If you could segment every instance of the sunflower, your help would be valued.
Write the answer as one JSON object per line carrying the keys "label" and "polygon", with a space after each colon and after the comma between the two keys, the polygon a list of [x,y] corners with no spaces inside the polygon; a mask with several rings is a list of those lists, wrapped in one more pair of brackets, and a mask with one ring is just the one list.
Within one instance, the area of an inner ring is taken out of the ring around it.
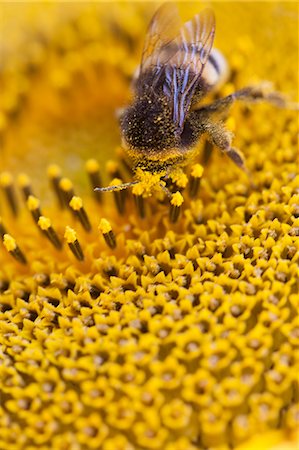
{"label": "sunflower", "polygon": [[[244,152],[255,186],[231,161],[203,141],[199,143],[197,160],[173,181],[171,202],[160,193],[147,198],[139,190],[96,193],[94,187],[132,181],[133,175],[123,156],[115,110],[131,102],[130,82],[140,58],[146,27],[157,5],[152,3],[130,2],[42,3],[1,3],[0,137],[0,449],[110,450],[157,449],[175,450],[243,448],[276,449],[296,448],[298,422],[299,324],[298,319],[299,181],[296,149],[298,126],[294,109],[276,109],[269,104],[235,105],[225,125],[235,134],[235,145]],[[224,96],[244,86],[267,80],[296,102],[298,65],[297,46],[298,4],[280,2],[218,2],[212,5],[217,21],[215,46],[221,50],[230,64],[231,77],[218,94]],[[183,2],[178,4],[183,20],[199,12],[200,4]]]}

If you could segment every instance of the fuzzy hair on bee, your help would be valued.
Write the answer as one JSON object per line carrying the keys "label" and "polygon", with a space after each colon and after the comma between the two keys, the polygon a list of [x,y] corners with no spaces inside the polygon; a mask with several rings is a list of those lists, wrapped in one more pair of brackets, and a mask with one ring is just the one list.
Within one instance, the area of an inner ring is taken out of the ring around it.
{"label": "fuzzy hair on bee", "polygon": [[[228,76],[228,66],[222,54],[213,47],[215,32],[215,19],[213,11],[207,8],[200,12],[188,22],[181,24],[177,9],[173,3],[166,3],[159,8],[151,20],[146,36],[140,66],[133,82],[134,97],[132,104],[123,109],[119,119],[124,151],[130,160],[137,179],[131,182],[105,188],[95,188],[101,191],[121,190],[139,184],[141,173],[161,174],[161,180],[171,178],[172,172],[188,164],[196,153],[197,144],[203,134],[215,146],[229,157],[240,168],[247,171],[242,153],[232,146],[232,134],[224,127],[224,121],[232,104],[237,100],[253,102],[260,101],[267,101],[278,107],[284,107],[287,103],[282,95],[269,89],[268,83],[246,87],[204,106],[200,105],[201,100],[211,91],[220,86]],[[160,185],[165,189],[165,183],[160,180]]]}

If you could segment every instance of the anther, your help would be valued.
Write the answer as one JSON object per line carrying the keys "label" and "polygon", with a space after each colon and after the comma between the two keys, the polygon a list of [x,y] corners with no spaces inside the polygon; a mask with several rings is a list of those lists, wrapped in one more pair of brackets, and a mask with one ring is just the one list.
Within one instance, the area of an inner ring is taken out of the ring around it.
{"label": "anther", "polygon": [[134,195],[134,198],[137,211],[141,219],[145,218],[146,213],[145,212],[145,204],[144,199],[142,195]]}
{"label": "anther", "polygon": [[191,172],[189,188],[189,194],[191,198],[193,198],[197,196],[200,185],[201,178],[203,173],[203,167],[199,164],[195,164]]}
{"label": "anther", "polygon": [[26,203],[27,203],[27,206],[35,222],[37,223],[41,215],[42,217],[42,213],[40,207],[40,201],[35,196],[31,195],[29,195],[29,196]]}
{"label": "anther", "polygon": [[73,185],[70,179],[64,177],[64,178],[61,179],[59,183],[59,189],[61,190],[62,196],[64,203],[67,207],[70,207],[69,204],[71,200],[74,195],[74,190]]}
{"label": "anther", "polygon": [[1,216],[0,219],[0,236],[2,240],[3,238],[3,237],[7,232],[5,226],[3,224]]}
{"label": "anther", "polygon": [[139,184],[138,184],[133,187],[132,191],[136,207],[137,211],[141,219],[145,218],[145,204],[143,194],[143,190],[141,185]]}
{"label": "anther", "polygon": [[51,224],[51,223],[50,219],[44,216],[40,216],[38,221],[38,225],[45,235],[54,246],[55,248],[60,249],[62,248],[62,244],[57,234],[53,228]]}
{"label": "anther", "polygon": [[169,178],[172,182],[174,184],[173,189],[176,189],[181,192],[184,190],[188,183],[188,179],[186,175],[182,170],[178,169],[174,171]]}
{"label": "anther", "polygon": [[92,229],[89,219],[85,210],[83,206],[82,198],[75,196],[74,195],[69,203],[69,205],[77,218],[78,218],[82,225],[85,230],[89,232]]}
{"label": "anther", "polygon": [[30,178],[25,174],[20,174],[18,177],[18,182],[19,186],[23,193],[24,199],[27,200],[30,195],[33,195]]}
{"label": "anther", "polygon": [[120,173],[119,167],[117,162],[113,160],[109,160],[106,164],[106,170],[108,173],[111,179],[117,178],[120,179],[122,178],[121,171]]}
{"label": "anther", "polygon": [[102,202],[102,196],[100,191],[96,191],[95,188],[98,187],[102,187],[102,182],[99,171],[99,166],[98,162],[94,159],[89,159],[86,163],[86,170],[89,176],[90,181],[95,197],[98,202]]}
{"label": "anther", "polygon": [[119,161],[120,160],[126,172],[132,176],[133,174],[132,166],[129,161],[126,157],[124,153],[124,150],[120,147],[119,146],[116,150],[116,154]]}
{"label": "anther", "polygon": [[108,220],[102,218],[99,227],[99,229],[102,233],[105,240],[108,246],[113,249],[114,248],[116,247],[116,241],[115,236],[112,230],[112,228]]}
{"label": "anther", "polygon": [[64,237],[66,240],[68,244],[70,249],[74,255],[79,261],[83,261],[84,259],[84,255],[80,244],[77,238],[77,234],[76,234],[75,230],[68,226],[66,226]]}
{"label": "anther", "polygon": [[[125,212],[126,191],[127,190],[122,189],[118,190],[119,189],[114,189],[113,192],[115,204],[119,213],[122,214]],[[113,186],[123,185],[122,180],[118,178],[116,178],[111,181],[110,185]]]}
{"label": "anther", "polygon": [[4,234],[3,239],[3,243],[6,249],[16,260],[22,264],[26,264],[27,262],[25,255],[23,253],[12,236],[8,234]]}
{"label": "anther", "polygon": [[64,208],[65,206],[63,195],[63,194],[59,186],[59,185],[61,178],[61,169],[56,165],[50,165],[48,169],[48,175],[54,191],[58,200],[60,207]]}
{"label": "anther", "polygon": [[13,179],[12,175],[8,172],[4,172],[0,174],[0,184],[4,191],[8,201],[8,203],[14,215],[17,215],[18,211],[18,205],[15,191],[13,183]]}
{"label": "anther", "polygon": [[174,223],[178,220],[181,211],[181,207],[182,205],[184,200],[183,197],[180,192],[177,192],[172,195],[170,211],[169,217],[171,222]]}

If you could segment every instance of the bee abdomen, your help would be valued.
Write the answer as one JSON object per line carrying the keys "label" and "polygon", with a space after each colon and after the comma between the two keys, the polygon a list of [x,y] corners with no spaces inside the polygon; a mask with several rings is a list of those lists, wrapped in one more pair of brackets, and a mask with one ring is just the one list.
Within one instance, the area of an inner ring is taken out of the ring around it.
{"label": "bee abdomen", "polygon": [[220,51],[216,49],[212,49],[202,74],[202,78],[206,85],[211,89],[214,87],[221,85],[227,80],[229,73],[228,65],[226,60]]}

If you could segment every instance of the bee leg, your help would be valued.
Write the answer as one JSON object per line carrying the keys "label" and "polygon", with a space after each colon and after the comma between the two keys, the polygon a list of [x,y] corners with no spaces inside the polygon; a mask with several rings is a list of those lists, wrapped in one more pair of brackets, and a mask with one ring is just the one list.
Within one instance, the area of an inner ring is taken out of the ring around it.
{"label": "bee leg", "polygon": [[263,82],[258,85],[254,86],[249,86],[239,90],[232,94],[233,100],[242,100],[252,102],[261,101],[265,101],[271,103],[275,106],[282,108],[287,106],[286,98],[281,94],[271,89],[272,85],[268,82]]}
{"label": "bee leg", "polygon": [[234,163],[239,167],[247,174],[251,188],[256,188],[257,186],[253,180],[252,174],[245,164],[245,160],[244,156],[240,150],[231,147],[228,151],[224,151]]}
{"label": "bee leg", "polygon": [[268,102],[272,104],[277,107],[283,108],[288,106],[289,107],[288,103],[283,95],[277,92],[269,90],[269,86],[271,86],[267,81],[256,86],[249,86],[239,90],[223,98],[219,99],[212,103],[203,107],[198,110],[199,112],[208,113],[223,113],[227,112],[229,108],[234,102],[238,100],[251,102],[264,101]]}
{"label": "bee leg", "polygon": [[232,133],[224,128],[224,126],[220,123],[215,123],[207,122],[205,126],[205,131],[207,132],[209,140],[224,153],[228,155],[233,162],[239,167],[246,172],[248,171],[245,165],[245,161],[244,157],[240,151],[235,149],[236,148],[231,147],[232,137]]}
{"label": "bee leg", "polygon": [[245,164],[245,160],[244,156],[241,152],[241,151],[235,148],[231,147],[227,150],[224,150],[224,154],[225,152],[233,162],[244,171],[247,173],[249,173],[249,172]]}
{"label": "bee leg", "polygon": [[244,156],[241,151],[231,146],[232,138],[232,133],[224,128],[220,122],[216,123],[206,122],[204,125],[204,129],[208,135],[208,139],[217,147],[231,159],[235,164],[247,174],[251,187],[255,188],[256,186],[252,178],[252,174],[246,166]]}

